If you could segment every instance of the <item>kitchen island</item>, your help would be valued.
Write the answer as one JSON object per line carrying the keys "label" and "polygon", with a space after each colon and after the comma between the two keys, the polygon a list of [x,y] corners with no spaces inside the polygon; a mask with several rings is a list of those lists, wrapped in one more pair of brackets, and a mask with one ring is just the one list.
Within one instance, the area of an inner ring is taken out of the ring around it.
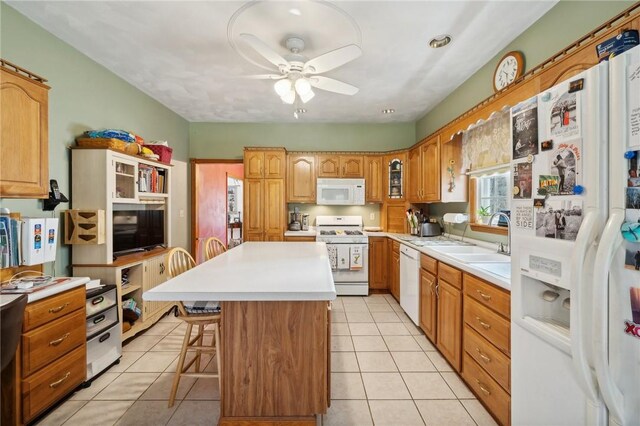
{"label": "kitchen island", "polygon": [[222,377],[220,425],[275,424],[279,422],[316,425],[315,415],[326,413],[330,400],[330,301],[337,298],[325,243],[301,243],[247,242],[168,281],[144,293],[143,298],[150,301],[220,301],[222,309],[221,328]]}

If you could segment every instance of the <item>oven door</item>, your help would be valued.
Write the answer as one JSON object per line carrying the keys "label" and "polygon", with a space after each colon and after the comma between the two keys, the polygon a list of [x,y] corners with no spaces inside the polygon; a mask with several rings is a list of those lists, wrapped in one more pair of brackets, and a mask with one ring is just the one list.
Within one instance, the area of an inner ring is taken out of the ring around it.
{"label": "oven door", "polygon": [[317,187],[317,205],[352,205],[354,202],[354,190],[353,186],[347,185],[325,185],[319,183]]}
{"label": "oven door", "polygon": [[[326,245],[329,247],[331,246],[336,247],[336,269],[333,269],[333,278],[335,283],[368,283],[368,244],[338,243]],[[361,267],[354,266],[352,260],[352,250],[355,246],[360,248],[361,262]]]}

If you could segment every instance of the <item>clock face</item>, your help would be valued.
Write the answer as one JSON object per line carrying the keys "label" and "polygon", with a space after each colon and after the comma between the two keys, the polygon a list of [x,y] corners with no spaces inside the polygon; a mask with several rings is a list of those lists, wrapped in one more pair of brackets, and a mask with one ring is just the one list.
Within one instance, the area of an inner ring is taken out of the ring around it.
{"label": "clock face", "polygon": [[510,55],[503,58],[496,70],[494,77],[494,85],[497,90],[501,90],[511,83],[517,78],[519,70],[519,65],[517,59],[513,56]]}

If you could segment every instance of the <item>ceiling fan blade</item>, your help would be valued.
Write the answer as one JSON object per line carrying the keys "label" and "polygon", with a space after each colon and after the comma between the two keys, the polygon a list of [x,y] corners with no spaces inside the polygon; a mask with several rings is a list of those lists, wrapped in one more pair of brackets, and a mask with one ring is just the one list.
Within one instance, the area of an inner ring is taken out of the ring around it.
{"label": "ceiling fan blade", "polygon": [[243,33],[239,35],[243,40],[259,54],[270,62],[275,65],[280,69],[284,69],[289,70],[290,66],[287,60],[284,58],[256,36],[251,34]]}
{"label": "ceiling fan blade", "polygon": [[331,78],[320,76],[312,76],[314,77],[309,77],[309,81],[312,86],[322,90],[333,92],[346,95],[355,95],[360,90],[354,86]]}
{"label": "ceiling fan blade", "polygon": [[267,80],[279,80],[287,77],[285,76],[287,75],[271,74],[260,74],[258,75],[252,75],[244,76],[242,77],[246,79]]}
{"label": "ceiling fan blade", "polygon": [[336,68],[359,57],[362,53],[361,49],[356,45],[352,44],[337,49],[324,54],[310,60],[305,63],[303,69],[305,73],[312,74],[318,74],[326,72]]}

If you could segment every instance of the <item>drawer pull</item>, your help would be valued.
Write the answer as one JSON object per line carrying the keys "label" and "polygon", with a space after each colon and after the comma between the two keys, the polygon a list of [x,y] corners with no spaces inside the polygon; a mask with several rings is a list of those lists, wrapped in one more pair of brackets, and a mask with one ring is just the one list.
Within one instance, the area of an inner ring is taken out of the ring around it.
{"label": "drawer pull", "polygon": [[491,295],[486,294],[484,293],[480,290],[476,290],[480,297],[487,301],[489,301],[491,299]]}
{"label": "drawer pull", "polygon": [[98,324],[106,319],[106,316],[104,315],[100,315],[93,320],[93,324]]}
{"label": "drawer pull", "polygon": [[104,297],[102,296],[100,296],[92,300],[92,305],[96,305],[99,304],[104,301]]}
{"label": "drawer pull", "polygon": [[491,395],[491,392],[487,389],[483,383],[476,379],[476,381],[480,389],[484,394],[488,396]]}
{"label": "drawer pull", "polygon": [[484,323],[480,317],[476,317],[476,319],[480,324],[483,328],[487,329],[487,330],[491,328],[491,325],[485,322]]}
{"label": "drawer pull", "polygon": [[68,379],[71,373],[69,370],[61,379],[49,384],[50,389],[51,388],[55,388]]}
{"label": "drawer pull", "polygon": [[69,302],[66,303],[58,307],[54,308],[50,308],[48,312],[53,314],[57,313],[61,311],[70,304],[69,303]]}
{"label": "drawer pull", "polygon": [[57,346],[70,336],[70,333],[66,333],[61,337],[52,341],[49,342],[49,346]]}
{"label": "drawer pull", "polygon": [[111,334],[109,333],[107,333],[99,337],[99,342],[102,343],[107,340],[111,337]]}
{"label": "drawer pull", "polygon": [[486,363],[490,363],[491,361],[491,360],[488,356],[481,352],[482,351],[478,348],[476,348],[476,350],[481,359]]}

